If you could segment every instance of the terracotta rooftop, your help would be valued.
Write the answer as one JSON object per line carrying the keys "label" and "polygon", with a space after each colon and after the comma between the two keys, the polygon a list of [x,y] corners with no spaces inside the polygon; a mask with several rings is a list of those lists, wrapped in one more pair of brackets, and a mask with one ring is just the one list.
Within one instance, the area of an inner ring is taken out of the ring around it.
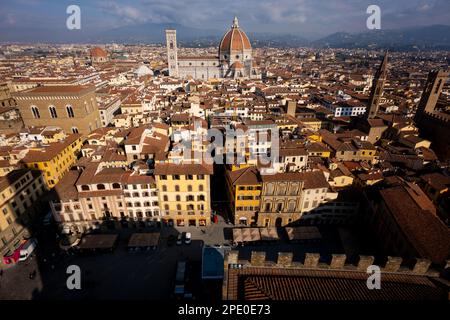
{"label": "terracotta rooftop", "polygon": [[22,162],[27,163],[32,163],[49,161],[51,160],[77,140],[81,138],[81,134],[72,134],[68,136],[62,141],[54,142],[47,145],[49,146],[44,146],[34,150],[30,150],[22,160]]}
{"label": "terracotta rooftop", "polygon": [[445,299],[447,294],[444,289],[439,288],[430,280],[424,277],[415,277],[392,274],[383,274],[382,290],[369,290],[366,283],[367,279],[367,273],[363,272],[300,270],[286,270],[280,269],[272,270],[265,268],[249,268],[242,270],[230,270],[231,274],[238,273],[237,279],[239,291],[238,300],[280,300],[303,301],[342,301],[363,300],[367,301],[376,300],[390,301],[395,300],[440,300]]}
{"label": "terracotta rooftop", "polygon": [[420,255],[437,263],[439,263],[449,257],[450,253],[450,231],[440,219],[432,212],[428,208],[426,200],[430,201],[429,199],[418,194],[420,189],[413,189],[408,185],[403,185],[381,190],[380,193],[389,211],[412,246],[417,250]]}
{"label": "terracotta rooftop", "polygon": [[205,164],[190,164],[160,163],[156,163],[154,173],[156,175],[184,175],[189,174],[198,175],[202,174],[207,175],[213,175],[213,165]]}
{"label": "terracotta rooftop", "polygon": [[23,95],[46,94],[79,94],[92,91],[93,92],[95,91],[95,87],[86,85],[87,86],[79,85],[64,85],[60,86],[54,85],[56,86],[40,86],[23,92],[15,93],[20,96]]}
{"label": "terracotta rooftop", "polygon": [[256,167],[249,167],[233,171],[227,170],[227,172],[226,173],[230,180],[233,185],[257,185],[261,184],[261,178],[258,171]]}

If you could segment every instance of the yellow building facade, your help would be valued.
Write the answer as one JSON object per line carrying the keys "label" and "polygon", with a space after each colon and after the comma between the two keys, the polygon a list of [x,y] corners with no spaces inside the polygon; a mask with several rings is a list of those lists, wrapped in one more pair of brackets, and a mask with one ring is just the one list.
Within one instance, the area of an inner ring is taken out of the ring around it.
{"label": "yellow building facade", "polygon": [[74,134],[67,136],[62,142],[55,142],[43,147],[34,148],[28,151],[27,155],[21,160],[27,168],[41,171],[43,174],[45,182],[48,188],[53,188],[60,180],[67,171],[74,165],[81,150],[83,143],[82,136],[79,134]]}
{"label": "yellow building facade", "polygon": [[254,167],[249,167],[238,170],[227,170],[226,174],[226,178],[228,198],[230,199],[230,209],[232,210],[234,218],[234,224],[238,225],[250,225],[257,222],[256,212],[258,212],[260,208],[260,204],[262,184],[258,170]]}
{"label": "yellow building facade", "polygon": [[156,163],[154,173],[159,194],[159,204],[163,221],[178,227],[191,226],[208,226],[211,222],[211,212],[210,177],[213,173],[213,165],[187,163],[180,164],[170,163]]}
{"label": "yellow building facade", "polygon": [[29,236],[28,224],[34,219],[36,214],[42,210],[38,204],[39,199],[47,190],[40,172],[24,169],[20,169],[9,173],[7,176],[0,178],[0,251],[2,258],[6,253],[14,251],[23,239]]}

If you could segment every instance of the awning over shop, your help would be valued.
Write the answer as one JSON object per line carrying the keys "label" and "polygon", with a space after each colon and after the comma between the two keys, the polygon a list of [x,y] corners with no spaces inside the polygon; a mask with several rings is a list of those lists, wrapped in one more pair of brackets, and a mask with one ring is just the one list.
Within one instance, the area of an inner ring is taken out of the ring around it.
{"label": "awning over shop", "polygon": [[94,235],[87,235],[83,237],[79,246],[80,249],[112,249],[117,241],[118,235],[114,234],[96,234]]}
{"label": "awning over shop", "polygon": [[128,247],[155,247],[157,246],[159,242],[160,234],[159,232],[154,232],[150,233],[133,233],[130,238],[128,243]]}
{"label": "awning over shop", "polygon": [[322,239],[322,236],[318,228],[314,226],[301,226],[299,227],[286,227],[286,230],[289,240],[293,241],[298,240],[318,240]]}

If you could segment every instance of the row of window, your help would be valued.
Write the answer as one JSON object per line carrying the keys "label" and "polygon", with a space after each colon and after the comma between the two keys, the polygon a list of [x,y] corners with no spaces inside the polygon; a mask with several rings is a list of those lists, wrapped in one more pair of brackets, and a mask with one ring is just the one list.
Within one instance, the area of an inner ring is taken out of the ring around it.
{"label": "row of window", "polygon": [[263,188],[260,186],[255,186],[257,187],[251,186],[240,186],[239,185],[238,190],[242,191],[247,190],[249,191],[254,190],[260,190]]}
{"label": "row of window", "polygon": [[286,195],[296,196],[299,193],[300,189],[293,187],[295,188],[290,189],[290,192],[288,192],[287,188],[277,188],[279,189],[275,191],[273,187],[268,185],[265,191],[265,195],[277,195],[281,196]]}
{"label": "row of window", "polygon": [[259,206],[239,206],[235,208],[237,209],[235,210],[240,211],[257,211],[259,210]]}
{"label": "row of window", "polygon": [[[19,206],[15,200],[11,202],[11,206],[14,212],[19,216],[25,212],[28,208],[32,206],[34,201],[37,201],[38,197],[42,195],[43,193],[42,189],[38,189],[33,193],[29,192],[29,190],[24,191],[19,197],[20,200],[22,205],[23,209]],[[6,219],[8,225],[12,224],[12,219],[8,216],[9,211],[7,207],[4,207],[2,210],[3,215],[7,216]],[[27,199],[25,199],[25,196],[27,196]]]}
{"label": "row of window", "polygon": [[[32,106],[31,109],[32,113],[34,118],[37,119],[41,118],[40,109],[36,106]],[[56,107],[52,106],[49,106],[49,113],[51,118],[58,118]],[[66,109],[67,115],[69,118],[73,118],[75,117],[73,107],[69,105],[65,107],[67,108]]]}
{"label": "row of window", "polygon": [[[199,185],[197,190],[201,192],[204,191],[204,187],[203,185]],[[175,192],[180,192],[180,187],[179,185],[175,185],[174,190],[175,188]],[[188,185],[187,188],[188,192],[192,192],[193,190],[193,189],[192,185]],[[165,192],[169,191],[168,190],[167,186],[165,185],[162,186],[162,191]]]}
{"label": "row of window", "polygon": [[[190,212],[187,213],[192,215],[195,214],[194,209],[195,211],[195,206],[191,204],[190,204],[186,206],[186,210]],[[176,207],[177,212],[178,210],[177,214],[180,215],[184,212],[181,211],[183,210],[181,205],[179,203]],[[203,210],[205,210],[205,208],[203,204],[198,204],[197,206],[197,210],[201,210],[200,214],[203,214]],[[167,214],[170,210],[170,206],[166,204],[165,206],[164,204],[164,209],[166,212]]]}
{"label": "row of window", "polygon": [[[270,203],[266,203],[264,208],[266,212],[271,212],[273,208],[274,210],[275,211],[280,212],[284,210],[285,209],[283,203],[278,203],[275,205],[274,206]],[[294,202],[289,202],[287,210],[290,212],[294,211],[296,207],[296,203]]]}
{"label": "row of window", "polygon": [[260,198],[260,196],[239,196],[238,195],[237,200],[259,200]]}
{"label": "row of window", "polygon": [[[17,191],[23,186],[31,179],[30,175],[27,174],[17,182],[14,185],[14,191]],[[5,199],[5,195],[3,193],[2,195],[3,199]]]}
{"label": "row of window", "polygon": [[[374,152],[372,151],[368,151],[367,154],[370,156],[374,154]],[[341,150],[340,155],[346,155],[344,154],[348,151],[342,151]],[[359,153],[357,151],[353,151],[353,155],[355,156]],[[367,151],[363,151],[362,150],[361,155],[366,155],[366,152]]]}
{"label": "row of window", "polygon": [[127,192],[123,194],[125,195],[123,196],[128,197],[147,197],[151,195],[152,197],[156,197],[157,196],[157,192],[150,192],[152,193],[147,192],[143,192],[141,195],[137,192],[129,193]]}
{"label": "row of window", "polygon": [[[184,201],[195,201],[195,197],[193,195],[189,195],[185,197],[186,200]],[[197,197],[197,201],[205,201],[205,196],[203,195],[198,195]],[[181,201],[181,197],[180,195],[176,195],[176,201]],[[164,195],[163,198],[164,201],[169,201],[167,195]]]}
{"label": "row of window", "polygon": [[[139,211],[134,214],[133,211],[129,211],[127,216],[122,210],[120,213],[120,217],[123,218],[141,218],[148,217],[155,217],[159,216],[159,212],[160,211],[156,210],[154,211],[149,211],[143,212]],[[82,221],[84,220],[82,216],[81,215],[73,214],[73,213],[65,216],[64,222],[69,222]],[[96,220],[98,219],[94,213],[90,213],[90,219],[92,220]],[[105,217],[111,217],[111,213],[105,213]]]}
{"label": "row of window", "polygon": [[[184,175],[184,180],[194,180],[195,175]],[[182,180],[181,177],[183,176],[179,175],[172,175],[172,180]],[[168,176],[166,175],[160,175],[160,180],[168,180]],[[196,179],[199,180],[204,180],[204,175],[196,175]]]}
{"label": "row of window", "polygon": [[[141,184],[139,189],[147,189],[156,188],[156,186],[155,185],[147,184]],[[138,185],[124,185],[124,189],[137,190],[139,190]],[[96,186],[96,190],[105,190],[107,189],[105,184],[97,184]],[[122,185],[119,183],[113,183],[112,186],[113,189],[122,189]],[[90,191],[91,187],[88,185],[82,185],[81,188],[82,191]],[[139,196],[139,194],[137,193],[133,193],[133,196]],[[142,195],[144,196],[148,196],[150,194],[146,193]],[[130,196],[129,193],[126,193],[125,196]],[[152,196],[154,196],[154,193],[152,193]]]}

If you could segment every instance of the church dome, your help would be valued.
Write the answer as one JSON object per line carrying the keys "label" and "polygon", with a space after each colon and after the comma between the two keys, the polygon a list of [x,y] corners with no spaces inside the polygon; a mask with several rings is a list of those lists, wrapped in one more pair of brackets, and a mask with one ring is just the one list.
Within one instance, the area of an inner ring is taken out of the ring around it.
{"label": "church dome", "polygon": [[153,76],[154,74],[152,70],[146,66],[145,65],[141,65],[136,69],[134,73],[138,76],[137,77],[147,76],[148,75]]}
{"label": "church dome", "polygon": [[105,50],[99,47],[95,47],[90,50],[90,55],[91,57],[100,58],[106,58],[108,54],[107,53]]}
{"label": "church dome", "polygon": [[238,23],[238,19],[235,17],[233,21],[233,24],[231,28],[223,37],[220,43],[219,50],[219,54],[235,52],[241,52],[245,50],[252,50],[251,45],[249,40],[247,36],[244,31],[240,28]]}

